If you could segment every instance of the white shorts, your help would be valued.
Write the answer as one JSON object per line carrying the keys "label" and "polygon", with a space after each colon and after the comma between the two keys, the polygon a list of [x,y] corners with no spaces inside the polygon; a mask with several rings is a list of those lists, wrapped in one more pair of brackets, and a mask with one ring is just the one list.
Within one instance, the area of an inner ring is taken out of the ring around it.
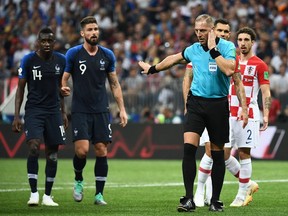
{"label": "white shorts", "polygon": [[200,146],[205,146],[206,141],[207,142],[210,142],[210,140],[207,129],[206,130],[206,126],[200,138],[199,145]]}
{"label": "white shorts", "polygon": [[236,118],[229,118],[230,130],[230,142],[225,144],[225,147],[244,148],[254,148],[259,144],[260,136],[260,121],[250,120],[249,118],[248,123],[244,129],[242,127],[243,121],[236,120]]}

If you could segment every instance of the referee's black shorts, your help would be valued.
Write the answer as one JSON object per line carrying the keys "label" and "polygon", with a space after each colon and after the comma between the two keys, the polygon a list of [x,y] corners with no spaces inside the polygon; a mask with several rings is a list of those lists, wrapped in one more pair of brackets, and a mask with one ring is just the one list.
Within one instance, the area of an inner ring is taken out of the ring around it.
{"label": "referee's black shorts", "polygon": [[185,116],[184,123],[184,132],[195,132],[201,136],[204,129],[206,127],[209,135],[210,141],[215,144],[221,146],[228,142],[229,142],[229,110],[228,97],[218,98],[205,98],[194,96],[189,92],[186,105],[187,109],[187,112]]}

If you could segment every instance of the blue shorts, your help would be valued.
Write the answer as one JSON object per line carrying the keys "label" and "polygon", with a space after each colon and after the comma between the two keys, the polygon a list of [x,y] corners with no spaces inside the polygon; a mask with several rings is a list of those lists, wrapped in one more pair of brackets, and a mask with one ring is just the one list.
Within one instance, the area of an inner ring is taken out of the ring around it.
{"label": "blue shorts", "polygon": [[26,111],[24,118],[25,124],[24,124],[26,139],[27,141],[31,139],[39,139],[43,141],[44,141],[45,145],[64,145],[65,143],[66,137],[65,130],[63,125],[63,121],[61,113],[49,114],[45,114],[38,112],[31,112],[27,113]]}
{"label": "blue shorts", "polygon": [[209,135],[210,141],[216,145],[221,146],[228,142],[229,142],[229,106],[227,97],[219,98],[204,98],[193,96],[190,92],[187,99],[187,112],[185,116],[184,123],[184,132],[196,132],[200,137],[203,132],[205,127],[206,127]]}
{"label": "blue shorts", "polygon": [[92,144],[95,144],[100,142],[107,143],[111,143],[112,139],[112,133],[110,121],[110,115],[107,111],[106,113],[72,113],[71,120],[72,118],[72,126],[73,142],[79,140],[88,140],[92,142]]}

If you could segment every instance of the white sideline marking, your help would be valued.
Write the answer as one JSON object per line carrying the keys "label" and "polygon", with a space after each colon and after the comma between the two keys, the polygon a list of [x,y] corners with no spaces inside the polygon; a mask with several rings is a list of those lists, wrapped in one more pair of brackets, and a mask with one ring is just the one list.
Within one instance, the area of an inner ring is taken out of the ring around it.
{"label": "white sideline marking", "polygon": [[[183,183],[178,183],[158,183],[144,184],[138,183],[140,184],[131,184],[111,183],[107,183],[105,187],[112,188],[140,187],[160,187],[179,186],[183,186]],[[13,192],[26,191],[30,191],[30,189],[28,185],[28,183],[23,183],[20,185],[27,185],[27,188],[9,189],[0,189],[0,192]],[[284,183],[288,182],[288,179],[280,179],[276,180],[254,180],[258,183]],[[71,187],[75,184],[71,183],[62,183],[68,187],[53,187],[53,190],[60,190],[71,189]],[[224,181],[224,184],[238,184],[238,181]],[[93,186],[91,182],[91,184],[85,184],[85,188],[95,188],[95,184],[93,182]],[[1,183],[0,185],[14,185],[14,184],[2,182]],[[46,188],[41,187],[37,188],[40,190],[44,190]]]}

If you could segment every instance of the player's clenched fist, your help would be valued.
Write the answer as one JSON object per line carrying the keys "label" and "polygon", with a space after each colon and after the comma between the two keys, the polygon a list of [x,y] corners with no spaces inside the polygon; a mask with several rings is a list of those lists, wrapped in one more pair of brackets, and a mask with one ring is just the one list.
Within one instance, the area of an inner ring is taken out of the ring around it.
{"label": "player's clenched fist", "polygon": [[61,92],[62,96],[69,96],[70,94],[70,87],[61,87]]}

